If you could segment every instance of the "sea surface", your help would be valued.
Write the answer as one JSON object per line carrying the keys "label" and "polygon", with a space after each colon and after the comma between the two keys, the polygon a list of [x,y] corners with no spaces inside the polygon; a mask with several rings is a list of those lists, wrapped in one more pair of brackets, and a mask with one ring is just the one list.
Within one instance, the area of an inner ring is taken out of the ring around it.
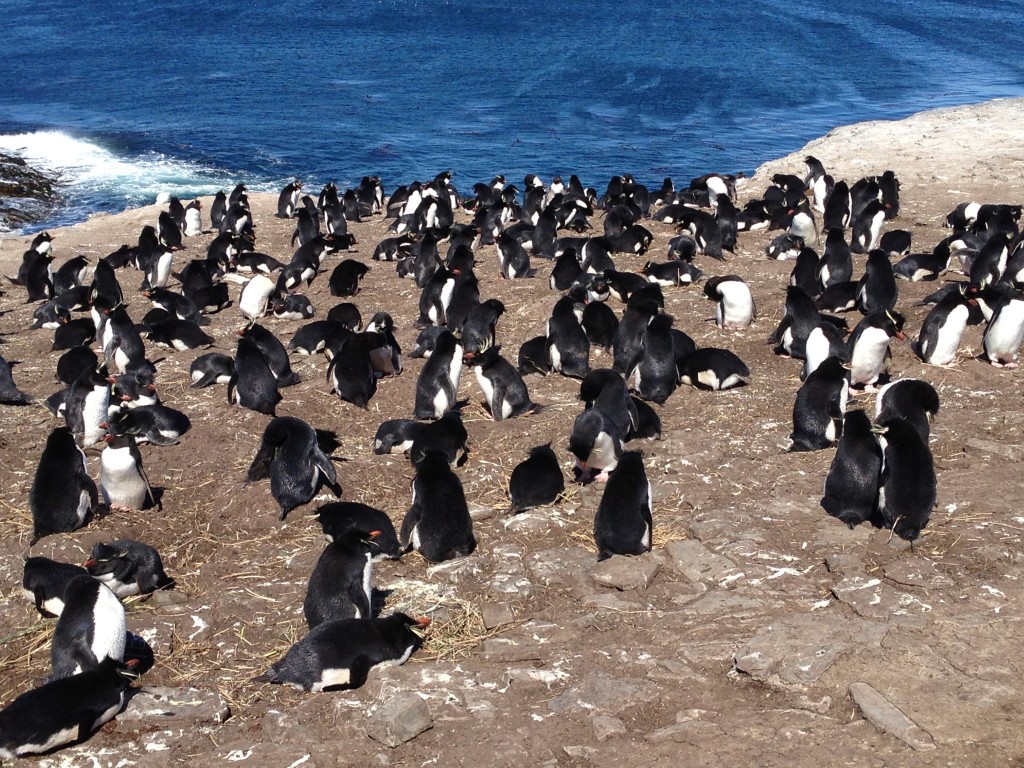
{"label": "sea surface", "polygon": [[678,183],[707,172],[750,172],[762,162],[788,153],[839,125],[867,120],[899,118],[924,109],[1024,95],[1024,49],[1016,38],[1024,27],[1024,3],[915,0],[839,3],[804,0],[735,0],[729,3],[609,0],[569,3],[480,0],[242,1],[194,4],[164,0],[0,0],[4,24],[0,68],[0,152],[20,154],[33,164],[61,174],[65,203],[37,229],[80,221],[91,213],[150,203],[162,191],[186,198],[245,182],[253,189],[274,190],[296,176],[315,190],[330,179],[346,187],[367,174],[380,174],[387,189],[449,169],[461,192],[500,173],[519,184],[525,174],[578,174],[585,183],[602,189],[610,176],[628,171],[650,186],[671,175]]}

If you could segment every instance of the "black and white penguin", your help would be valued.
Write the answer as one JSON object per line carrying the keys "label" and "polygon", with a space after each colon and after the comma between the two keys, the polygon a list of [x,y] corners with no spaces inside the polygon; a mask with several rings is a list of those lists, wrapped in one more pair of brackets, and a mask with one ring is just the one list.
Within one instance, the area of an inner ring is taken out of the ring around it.
{"label": "black and white penguin", "polygon": [[[637,291],[631,296],[614,335],[613,344],[613,369],[624,375],[634,367],[642,355],[643,337],[651,321],[659,312],[662,305],[642,291]],[[661,291],[658,287],[651,285]]]}
{"label": "black and white penguin", "polygon": [[577,482],[585,484],[591,481],[606,482],[611,471],[615,468],[622,453],[625,436],[621,423],[616,417],[609,415],[599,408],[593,407],[585,410],[576,417],[569,441],[569,451],[578,459],[575,471]]}
{"label": "black and white penguin", "polygon": [[536,270],[531,269],[529,255],[525,248],[513,237],[504,231],[497,239],[497,249],[501,276],[507,279],[532,277]]}
{"label": "black and white penguin", "polygon": [[420,315],[416,323],[417,327],[425,328],[431,325],[444,325],[448,322],[447,311],[451,303],[456,286],[456,274],[444,267],[434,272],[422,289],[419,302]]}
{"label": "black and white penguin", "polygon": [[716,301],[716,323],[720,328],[735,329],[746,329],[756,317],[755,304],[748,285],[736,274],[709,278],[705,284],[704,293],[708,298]]}
{"label": "black and white penguin", "polygon": [[937,247],[933,253],[917,253],[909,254],[893,265],[893,271],[896,278],[915,282],[936,280],[948,271],[953,254],[947,250],[943,251]]}
{"label": "black and white penguin", "polygon": [[316,312],[314,307],[308,298],[300,294],[292,294],[274,299],[270,303],[269,307],[274,319],[307,320],[315,316]]}
{"label": "black and white penguin", "polygon": [[825,201],[829,193],[829,188],[831,180],[820,160],[808,154],[804,161],[807,169],[804,179],[805,191],[812,200],[814,209],[823,213],[825,209]]}
{"label": "black and white penguin", "polygon": [[699,389],[712,390],[726,390],[748,384],[751,378],[750,370],[744,362],[734,353],[726,349],[707,347],[698,349],[681,360],[678,364],[681,382]]}
{"label": "black and white penguin", "polygon": [[316,692],[359,688],[365,683],[372,667],[387,663],[403,664],[423,643],[423,633],[429,625],[429,618],[413,619],[402,613],[396,613],[384,618],[370,619],[349,619],[326,623],[313,630],[294,646],[264,674],[255,678],[255,681],[291,685],[301,690]]}
{"label": "black and white penguin", "polygon": [[920,379],[904,378],[889,383],[880,388],[875,398],[875,423],[882,423],[898,418],[908,421],[918,431],[926,445],[930,437],[930,421],[940,410],[940,401],[938,393],[930,383]]}
{"label": "black and white penguin", "polygon": [[300,180],[294,180],[286,185],[280,192],[278,199],[276,216],[279,218],[293,218],[297,211],[303,185]]}
{"label": "black and white penguin", "polygon": [[308,356],[322,352],[326,354],[329,349],[339,349],[351,332],[347,326],[341,322],[333,320],[322,320],[309,322],[298,328],[287,345],[286,351]]}
{"label": "black and white penguin", "polygon": [[376,548],[374,540],[380,533],[375,530],[367,532],[355,527],[349,529],[335,536],[322,552],[310,577],[303,605],[303,612],[308,626],[311,630],[324,623],[344,619],[372,619],[372,581],[373,559]]}
{"label": "black and white penguin", "polygon": [[872,422],[863,410],[857,409],[846,414],[843,430],[824,485],[823,497],[820,503],[828,514],[839,519],[852,528],[861,523],[872,519],[875,515],[882,461],[882,449],[873,430]]}
{"label": "black and white penguin", "polygon": [[531,400],[525,383],[520,372],[500,354],[501,345],[489,347],[486,351],[465,360],[473,368],[478,384],[484,396],[486,406],[494,421],[500,421],[522,415],[538,408]]}
{"label": "black and white penguin", "polygon": [[509,481],[509,493],[511,504],[511,513],[516,514],[536,507],[553,504],[564,491],[564,477],[556,456],[549,443],[532,448],[528,457],[513,469]]}
{"label": "black and white penguin", "polygon": [[517,368],[522,375],[526,376],[535,373],[546,375],[550,372],[550,365],[547,348],[548,341],[546,335],[539,335],[524,342],[520,347],[517,357]]}
{"label": "black and white penguin", "polygon": [[845,230],[849,224],[851,214],[852,204],[850,189],[846,181],[837,181],[825,202],[823,217],[823,228],[826,232],[831,229]]}
{"label": "black and white penguin", "polygon": [[554,306],[546,327],[547,353],[550,370],[570,377],[581,378],[589,371],[589,356],[590,342],[580,323],[583,307],[569,295],[560,299]]}
{"label": "black and white penguin", "polygon": [[[25,405],[31,403],[32,399],[18,388],[14,382],[11,370],[12,364],[0,355],[0,404],[7,405]],[[93,358],[95,361],[95,354]]]}
{"label": "black and white penguin", "polygon": [[382,422],[375,434],[373,445],[373,452],[377,455],[382,455],[397,451],[405,453],[411,449],[417,436],[427,425],[420,421],[409,419],[393,419]]}
{"label": "black and white penguin", "polygon": [[846,312],[854,309],[857,304],[857,296],[858,282],[854,281],[832,284],[818,296],[815,303],[819,310],[826,312]]}
{"label": "black and white penguin", "polygon": [[418,419],[437,419],[456,405],[463,364],[463,349],[451,332],[446,330],[437,336],[432,353],[422,369],[417,381],[414,412],[414,417]]}
{"label": "black and white penguin", "polygon": [[819,263],[817,276],[821,292],[834,285],[851,280],[853,275],[853,265],[850,247],[847,243],[843,229],[834,228],[828,230],[823,251]]}
{"label": "black and white penguin", "polygon": [[200,200],[194,199],[184,209],[185,218],[183,230],[184,236],[193,237],[203,234],[202,223],[202,204]]}
{"label": "black and white penguin", "polygon": [[107,430],[102,426],[107,420],[110,395],[110,381],[102,370],[90,369],[81,373],[79,377],[69,388],[66,400],[65,417],[67,425],[73,432],[81,447],[85,448],[93,445],[101,439]]}
{"label": "black and white penguin", "polygon": [[496,324],[505,311],[505,305],[497,299],[489,299],[474,307],[470,312],[462,328],[461,337],[465,358],[471,358],[485,351],[496,343]]}
{"label": "black and white penguin", "polygon": [[64,608],[63,598],[68,583],[75,578],[90,575],[84,568],[73,564],[55,561],[45,557],[26,557],[23,574],[23,593],[41,615],[48,617],[60,616]]}
{"label": "black and white penguin", "polygon": [[53,681],[22,694],[0,712],[0,759],[11,760],[22,756],[46,753],[69,744],[82,741],[113,718],[124,707],[124,693],[139,675],[132,671],[133,660],[128,665],[106,657],[95,667],[78,675]]}
{"label": "black and white penguin", "polygon": [[356,528],[363,532],[371,531],[377,534],[373,539],[373,560],[401,558],[401,550],[397,534],[393,524],[386,512],[368,505],[355,502],[339,501],[321,505],[314,513],[321,526],[325,538],[329,541],[334,541],[351,529]]}
{"label": "black and white penguin", "polygon": [[229,404],[238,404],[255,411],[274,416],[277,403],[282,399],[278,388],[278,382],[266,358],[255,341],[247,337],[241,337],[238,343],[234,365],[234,371],[228,382],[227,391],[227,400]]}
{"label": "black and white penguin", "polygon": [[440,453],[446,456],[452,467],[462,466],[468,460],[469,450],[469,437],[459,412],[451,409],[438,419],[426,424],[418,431],[408,452],[412,465],[417,466],[430,453]]}
{"label": "black and white penguin", "polygon": [[360,332],[363,328],[363,324],[361,314],[358,308],[355,304],[349,302],[345,302],[334,305],[328,312],[326,318],[327,320],[340,323],[348,329],[355,332]]}
{"label": "black and white penguin", "polygon": [[912,423],[898,417],[885,420],[874,427],[882,452],[882,459],[877,506],[881,525],[892,530],[902,538],[913,543],[928,522],[937,497],[937,483],[932,454],[928,446]]}
{"label": "black and white penguin", "polygon": [[594,519],[594,536],[598,549],[598,561],[604,560],[614,555],[639,555],[651,550],[653,531],[651,506],[652,500],[651,488],[640,452],[629,451],[622,454],[616,467],[610,474]]}
{"label": "black and white penguin", "polygon": [[858,283],[856,295],[858,310],[866,315],[873,312],[894,310],[899,292],[891,262],[886,254],[880,250],[876,249],[870,252],[867,258],[864,274]]}
{"label": "black and white penguin", "polygon": [[240,313],[248,320],[254,322],[266,315],[270,304],[271,296],[276,293],[277,287],[275,281],[264,275],[258,274],[253,277],[243,286],[238,305]]}
{"label": "black and white penguin", "polygon": [[338,353],[332,357],[327,372],[327,378],[331,383],[331,391],[337,394],[341,400],[349,402],[358,407],[366,409],[377,389],[376,379],[370,358],[369,333],[353,333],[346,337],[339,348]]}
{"label": "black and white penguin", "polygon": [[120,600],[110,589],[91,576],[79,576],[68,583],[63,597],[64,608],[56,625],[51,644],[51,680],[61,679],[95,668],[105,657],[123,661],[127,630],[125,610]]}
{"label": "black and white penguin", "polygon": [[796,235],[787,232],[774,238],[766,247],[765,251],[768,258],[780,261],[796,260],[807,246],[802,238]]}
{"label": "black and white penguin", "polygon": [[100,479],[99,488],[107,507],[111,509],[130,510],[138,510],[143,509],[147,501],[156,502],[142,466],[142,457],[134,439],[130,436],[108,434],[105,438],[107,444],[100,455]]}
{"label": "black and white penguin", "polygon": [[1016,368],[1019,351],[1024,337],[1024,294],[1004,283],[993,287],[997,299],[992,303],[993,313],[984,333],[983,342],[986,358],[994,367]]}
{"label": "black and white penguin", "polygon": [[171,213],[165,211],[160,213],[158,218],[159,236],[159,242],[172,252],[183,249],[182,240],[182,232],[178,224],[170,214]]}
{"label": "black and white penguin", "polygon": [[821,320],[811,331],[807,337],[804,349],[805,356],[801,374],[801,381],[805,380],[823,362],[830,357],[836,357],[848,364],[847,346],[845,331],[830,320]]}
{"label": "black and white penguin", "polygon": [[605,302],[597,301],[591,301],[585,305],[581,317],[580,323],[591,345],[599,352],[603,350],[608,351],[614,348],[615,337],[619,324],[619,320],[616,314]]}
{"label": "black and white penguin", "polygon": [[336,266],[329,279],[330,295],[339,297],[354,296],[359,293],[361,280],[371,268],[355,259],[345,259]]}
{"label": "black and white penguin", "polygon": [[914,350],[926,364],[944,367],[955,365],[961,339],[971,316],[972,305],[977,305],[974,288],[962,283],[958,289],[949,293],[933,307],[924,321]]}
{"label": "black and white penguin", "polygon": [[641,270],[649,282],[656,283],[664,287],[673,286],[686,286],[698,281],[703,276],[703,272],[690,262],[683,260],[671,260],[661,263],[648,261]]}
{"label": "black and white penguin", "polygon": [[190,388],[201,388],[216,384],[228,384],[234,372],[234,360],[230,356],[220,353],[207,353],[196,358],[190,365]]}
{"label": "black and white penguin", "polygon": [[147,339],[156,345],[180,351],[209,347],[216,341],[201,329],[196,323],[171,317],[162,321],[150,323]]}
{"label": "black and white penguin", "polygon": [[122,539],[107,543],[98,542],[93,545],[91,557],[83,564],[90,575],[105,585],[119,598],[149,593],[172,586],[174,582],[166,574],[159,553],[152,547],[142,542],[130,539]]}
{"label": "black and white penguin", "polygon": [[809,200],[803,200],[796,206],[790,209],[789,213],[792,217],[789,226],[789,234],[800,238],[805,246],[816,247],[818,243],[818,232],[817,223]]}
{"label": "black and white penguin", "polygon": [[856,327],[847,342],[851,387],[863,388],[871,391],[881,375],[887,360],[890,356],[889,342],[894,337],[901,341],[906,338],[902,331],[904,319],[898,312],[880,311],[866,315]]}
{"label": "black and white penguin", "polygon": [[852,218],[851,252],[860,254],[867,253],[878,248],[885,219],[885,207],[880,200],[875,199],[870,201],[865,208]]}
{"label": "black and white penguin", "polygon": [[451,469],[448,458],[444,453],[429,452],[420,460],[412,485],[412,503],[403,520],[400,533],[400,541],[404,551],[414,549],[430,562],[439,562],[471,554],[476,546],[472,523],[461,482]]}
{"label": "black and white penguin", "polygon": [[284,520],[288,513],[296,507],[309,502],[322,486],[327,486],[339,498],[342,494],[335,468],[330,458],[321,447],[318,432],[299,418],[291,417],[275,417],[268,424],[264,431],[259,448],[248,470],[245,483],[250,483],[269,478],[271,482],[271,492],[281,509],[280,520]]}
{"label": "black and white penguin", "polygon": [[679,377],[674,350],[672,330],[673,319],[669,314],[661,313],[652,318],[642,338],[640,358],[627,376],[632,382],[633,388],[642,399],[663,404],[678,386]]}
{"label": "black and white penguin", "polygon": [[96,485],[88,475],[84,453],[78,445],[71,430],[66,427],[58,427],[51,432],[39,461],[29,495],[29,503],[33,521],[33,544],[46,535],[72,531],[84,525],[88,517],[96,508],[98,499]]}
{"label": "black and white penguin", "polygon": [[99,360],[96,354],[87,347],[76,347],[64,353],[58,360],[56,367],[56,379],[66,387],[70,387],[83,371],[99,368]]}
{"label": "black and white penguin", "polygon": [[790,274],[789,285],[798,287],[812,297],[817,296],[821,291],[821,287],[818,281],[818,273],[820,262],[817,252],[812,248],[806,247],[801,250]]}
{"label": "black and white penguin", "polygon": [[811,297],[799,287],[790,285],[786,290],[786,298],[784,315],[774,333],[770,336],[769,341],[779,344],[775,350],[776,354],[802,359],[806,354],[806,342],[811,332],[821,321],[821,317]]}
{"label": "black and white penguin", "polygon": [[187,415],[182,412],[159,403],[154,403],[149,405],[140,405],[123,409],[115,416],[111,416],[110,429],[114,434],[130,436],[138,443],[145,442],[154,445],[166,446],[179,444],[181,437],[191,429],[191,422]]}
{"label": "black and white penguin", "polygon": [[790,437],[790,452],[822,450],[830,446],[840,437],[849,394],[846,368],[840,358],[830,357],[824,361],[807,377],[797,393],[793,411],[793,430]]}
{"label": "black and white penguin", "polygon": [[568,290],[583,272],[575,248],[566,248],[557,258],[551,272],[549,283],[551,290],[560,291]]}

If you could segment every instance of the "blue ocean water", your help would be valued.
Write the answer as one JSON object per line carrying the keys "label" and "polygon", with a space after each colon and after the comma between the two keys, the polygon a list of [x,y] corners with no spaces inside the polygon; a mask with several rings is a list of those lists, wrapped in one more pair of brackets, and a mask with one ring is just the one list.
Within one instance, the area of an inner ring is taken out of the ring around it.
{"label": "blue ocean water", "polygon": [[1024,94],[1024,56],[1011,31],[1024,28],[1024,3],[905,0],[837,4],[800,0],[736,0],[730,3],[600,0],[576,4],[485,0],[364,0],[357,2],[219,0],[214,4],[113,0],[0,0],[5,29],[0,61],[0,151],[15,152],[64,176],[67,203],[45,227],[152,201],[161,190],[184,197],[209,193],[243,180],[256,189],[277,189],[287,178],[300,177],[316,188],[331,179],[343,187],[372,172],[382,176],[386,189],[450,168],[460,189],[503,172],[508,179],[576,172],[587,185],[602,186],[611,175],[628,171],[650,185],[668,176],[684,181],[708,171],[749,171],[842,123],[901,117],[923,109]]}

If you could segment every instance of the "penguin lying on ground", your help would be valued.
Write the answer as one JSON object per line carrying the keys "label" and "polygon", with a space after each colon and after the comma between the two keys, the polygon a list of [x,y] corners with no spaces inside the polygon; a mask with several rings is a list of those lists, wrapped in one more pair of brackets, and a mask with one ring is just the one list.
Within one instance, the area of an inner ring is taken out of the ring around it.
{"label": "penguin lying on ground", "polygon": [[344,501],[328,503],[317,508],[315,514],[325,536],[329,540],[335,540],[351,528],[356,528],[362,531],[374,531],[378,534],[373,538],[374,548],[374,559],[400,559],[401,551],[398,537],[390,517],[383,511],[361,503]]}
{"label": "penguin lying on ground", "polygon": [[511,504],[511,513],[514,514],[555,502],[564,490],[564,477],[556,456],[550,444],[533,447],[528,457],[514,468],[509,479],[509,493]]}
{"label": "penguin lying on ground", "polygon": [[423,633],[431,621],[427,618],[413,619],[401,612],[383,618],[369,619],[346,619],[325,623],[313,630],[294,646],[264,674],[256,677],[254,681],[291,685],[301,690],[317,692],[360,688],[365,682],[372,667],[389,662],[402,664],[423,644]]}
{"label": "penguin lying on ground", "polygon": [[97,542],[93,547],[92,556],[83,564],[89,574],[112,590],[118,598],[148,593],[173,586],[174,582],[165,573],[160,556],[154,548],[141,542],[129,539],[124,539],[106,543]]}
{"label": "penguin lying on ground", "polygon": [[88,572],[82,567],[37,556],[27,558],[24,565],[23,582],[23,593],[33,603],[40,614],[46,617],[60,616],[64,607],[64,592],[70,581],[81,576],[89,576]]}

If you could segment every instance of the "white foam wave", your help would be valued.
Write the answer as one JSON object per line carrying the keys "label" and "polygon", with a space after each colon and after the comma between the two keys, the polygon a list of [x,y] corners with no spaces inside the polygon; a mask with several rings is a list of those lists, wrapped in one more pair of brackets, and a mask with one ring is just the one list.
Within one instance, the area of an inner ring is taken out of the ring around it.
{"label": "white foam wave", "polygon": [[181,197],[213,194],[222,188],[238,182],[224,171],[155,152],[145,152],[135,155],[120,155],[94,142],[54,130],[42,130],[26,133],[0,135],[0,151],[21,156],[30,164],[42,170],[58,174],[72,197],[100,200],[121,200],[130,204],[153,202],[158,194],[165,192]]}

